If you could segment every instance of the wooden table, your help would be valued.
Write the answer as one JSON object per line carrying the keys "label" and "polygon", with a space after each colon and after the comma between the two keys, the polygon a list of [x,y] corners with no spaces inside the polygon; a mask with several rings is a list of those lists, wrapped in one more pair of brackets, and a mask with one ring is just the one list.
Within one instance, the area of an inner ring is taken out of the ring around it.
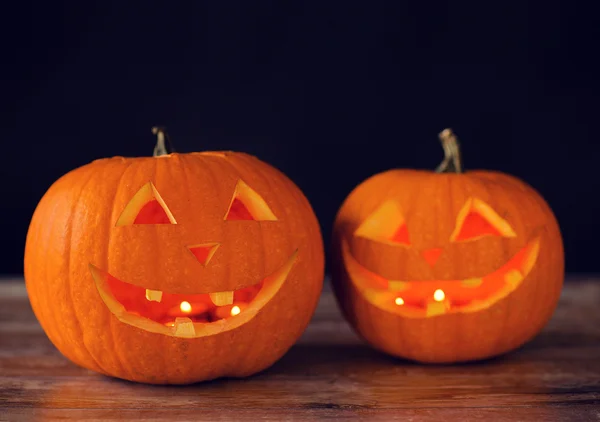
{"label": "wooden table", "polygon": [[34,419],[101,420],[141,419],[148,420],[241,420],[250,422],[258,420],[316,420],[337,418],[376,421],[473,421],[600,421],[600,280],[586,277],[568,281],[553,319],[539,336],[519,350],[502,357],[483,362],[459,365],[421,365],[391,358],[374,351],[361,342],[342,319],[330,290],[326,287],[312,322],[299,342],[275,365],[263,373],[244,380],[223,380],[183,387],[148,386],[107,378],[77,367],[62,357],[45,336],[29,307],[22,279],[0,282],[0,421],[17,421]]}

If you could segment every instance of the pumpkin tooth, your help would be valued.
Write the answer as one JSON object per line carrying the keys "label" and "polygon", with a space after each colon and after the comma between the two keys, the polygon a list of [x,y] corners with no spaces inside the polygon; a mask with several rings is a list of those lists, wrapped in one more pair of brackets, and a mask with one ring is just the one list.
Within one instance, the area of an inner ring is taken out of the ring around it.
{"label": "pumpkin tooth", "polygon": [[411,285],[407,282],[403,281],[392,280],[388,280],[388,290],[395,291],[402,291],[408,288]]}
{"label": "pumpkin tooth", "polygon": [[147,300],[150,301],[161,302],[163,292],[158,290],[154,290],[146,289],[146,291],[145,295]]}
{"label": "pumpkin tooth", "polygon": [[446,313],[447,309],[447,307],[446,303],[442,302],[430,302],[427,304],[426,313],[426,317],[440,315]]}
{"label": "pumpkin tooth", "polygon": [[464,287],[473,288],[480,286],[482,284],[483,280],[482,278],[469,278],[461,281],[461,285]]}
{"label": "pumpkin tooth", "polygon": [[175,326],[175,335],[179,337],[191,337],[195,335],[195,330],[194,325],[191,319],[186,317],[179,317],[175,319],[174,328]]}
{"label": "pumpkin tooth", "polygon": [[514,269],[507,272],[504,277],[506,282],[507,283],[513,287],[516,287],[523,279],[524,278],[522,273],[518,270]]}
{"label": "pumpkin tooth", "polygon": [[213,303],[217,306],[222,306],[229,305],[233,303],[233,298],[234,292],[232,291],[227,291],[223,292],[219,292],[209,293],[209,295]]}

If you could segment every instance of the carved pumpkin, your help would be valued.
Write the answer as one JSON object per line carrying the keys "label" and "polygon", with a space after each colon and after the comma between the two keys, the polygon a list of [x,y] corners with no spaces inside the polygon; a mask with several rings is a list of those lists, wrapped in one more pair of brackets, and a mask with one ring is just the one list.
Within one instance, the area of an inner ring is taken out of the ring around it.
{"label": "carved pumpkin", "polygon": [[543,198],[530,187],[514,177],[494,171],[469,171],[462,174],[457,139],[447,130],[440,135],[447,155],[436,173],[419,170],[391,170],[371,177],[357,187],[344,202],[334,223],[333,248],[333,282],[338,301],[346,318],[363,338],[375,347],[392,355],[424,362],[454,362],[486,358],[515,349],[539,332],[551,316],[559,298],[564,274],[563,246],[557,221]]}
{"label": "carved pumpkin", "polygon": [[[25,256],[26,284],[33,310],[51,341],[65,356],[77,364],[103,374],[145,383],[188,383],[225,376],[242,377],[263,370],[280,358],[302,334],[316,306],[323,280],[323,246],[318,223],[306,197],[284,174],[253,156],[237,152],[166,153],[161,146],[155,157],[137,158],[114,157],[95,161],[67,174],[54,183],[41,200],[33,216],[27,238]],[[165,141],[159,132],[159,147]]]}

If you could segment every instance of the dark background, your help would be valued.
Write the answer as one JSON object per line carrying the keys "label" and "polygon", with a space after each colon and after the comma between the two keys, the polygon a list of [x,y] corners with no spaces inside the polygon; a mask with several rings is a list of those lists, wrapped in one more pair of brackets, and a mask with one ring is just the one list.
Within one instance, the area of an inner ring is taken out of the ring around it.
{"label": "dark background", "polygon": [[430,2],[320,1],[104,2],[10,2],[2,6],[3,78],[1,193],[3,242],[0,273],[20,273],[27,225],[37,202],[53,181],[70,170],[100,157],[150,155],[155,142],[149,128],[158,124],[167,126],[177,150],[230,149],[253,153],[284,171],[305,191],[321,222],[326,243],[337,208],[353,187],[368,176],[393,167],[434,168],[443,157],[436,133],[450,125],[461,138],[465,167],[495,169],[514,174],[535,187],[554,209],[565,237],[567,272],[598,271],[600,140],[598,124],[599,22],[596,11],[567,1],[525,2]]}

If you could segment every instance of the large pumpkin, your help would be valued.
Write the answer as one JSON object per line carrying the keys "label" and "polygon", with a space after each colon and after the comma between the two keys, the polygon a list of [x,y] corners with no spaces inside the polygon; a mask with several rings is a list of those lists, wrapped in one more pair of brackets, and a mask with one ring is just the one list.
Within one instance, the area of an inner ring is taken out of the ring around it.
{"label": "large pumpkin", "polygon": [[551,316],[559,298],[564,276],[563,246],[557,221],[544,199],[529,186],[512,176],[492,171],[476,171],[462,172],[457,140],[447,129],[441,134],[446,156],[437,173],[418,170],[391,170],[371,177],[354,189],[340,209],[334,225],[333,246],[333,285],[344,315],[360,335],[375,347],[390,354],[423,362],[453,362],[486,358],[514,349],[538,333]]}
{"label": "large pumpkin", "polygon": [[265,369],[282,356],[300,336],[313,314],[322,286],[324,256],[319,226],[307,198],[284,174],[253,156],[237,152],[159,153],[154,157],[100,159],[66,174],[51,186],[35,210],[27,237],[25,256],[26,284],[33,310],[52,343],[68,358],[79,365],[110,376],[147,383],[187,383],[227,376],[243,377]]}

